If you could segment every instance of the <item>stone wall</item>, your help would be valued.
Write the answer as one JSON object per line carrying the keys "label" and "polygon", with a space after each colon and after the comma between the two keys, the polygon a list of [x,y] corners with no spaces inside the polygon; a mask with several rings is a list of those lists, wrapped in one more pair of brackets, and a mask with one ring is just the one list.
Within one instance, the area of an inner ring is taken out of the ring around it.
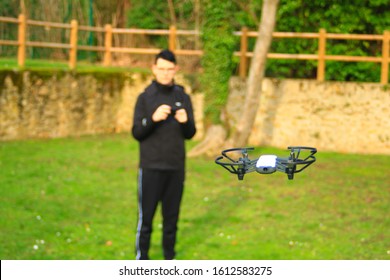
{"label": "stone wall", "polygon": [[[248,145],[265,145],[283,148],[294,145],[314,146],[323,151],[333,151],[351,153],[390,154],[390,90],[378,84],[366,83],[320,82],[310,80],[278,80],[264,79],[258,112]],[[136,73],[120,74],[95,74],[43,73],[26,72],[2,72],[0,78],[0,140],[35,138],[62,137],[90,134],[129,132],[132,124],[133,110],[137,95],[149,84],[151,77],[145,74]],[[234,126],[241,112],[245,90],[245,82],[238,78],[232,78],[230,84],[230,94],[225,114],[230,126]],[[198,132],[194,139],[201,140],[204,134],[203,119],[203,95],[193,93],[189,82],[179,75],[177,82],[184,85],[193,101]]]}
{"label": "stone wall", "polygon": [[[13,72],[3,73],[0,82],[0,140],[75,136],[80,135],[106,133],[130,132],[132,124],[133,110],[137,97],[150,82],[150,76],[143,74],[82,74],[60,73],[42,73],[25,71],[25,72]],[[203,133],[202,112],[202,99],[201,95],[190,94],[194,103],[198,132],[195,139],[200,139]],[[187,92],[191,94],[191,88],[182,77],[178,77],[179,82],[184,82]]]}
{"label": "stone wall", "polygon": [[[263,91],[260,97],[260,104],[249,142],[250,145],[267,145],[282,148],[296,145],[317,147],[320,151],[333,151],[351,153],[390,154],[390,92],[389,88],[373,83],[318,82],[311,80],[277,80],[265,79],[263,85]],[[230,94],[227,109],[230,126],[236,123],[243,103],[245,83],[238,78],[232,78],[230,85]]]}

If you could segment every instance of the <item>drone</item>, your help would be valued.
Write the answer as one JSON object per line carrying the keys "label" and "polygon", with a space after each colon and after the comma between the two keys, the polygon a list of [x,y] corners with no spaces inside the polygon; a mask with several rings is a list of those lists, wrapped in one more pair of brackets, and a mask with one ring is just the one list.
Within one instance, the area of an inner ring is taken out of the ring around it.
{"label": "drone", "polygon": [[[257,159],[251,160],[249,157],[248,152],[254,150],[254,147],[240,148],[234,148],[223,150],[220,156],[215,159],[216,164],[220,165],[231,173],[237,175],[239,180],[243,180],[245,174],[256,171],[261,174],[271,174],[277,171],[286,173],[289,180],[294,179],[294,174],[302,171],[316,161],[314,154],[316,154],[317,150],[316,148],[300,146],[291,146],[287,148],[290,152],[289,156],[285,158],[282,158],[275,155],[262,155]],[[241,155],[238,160],[233,158],[232,155],[235,152],[240,152]],[[302,154],[306,155],[302,158]]]}

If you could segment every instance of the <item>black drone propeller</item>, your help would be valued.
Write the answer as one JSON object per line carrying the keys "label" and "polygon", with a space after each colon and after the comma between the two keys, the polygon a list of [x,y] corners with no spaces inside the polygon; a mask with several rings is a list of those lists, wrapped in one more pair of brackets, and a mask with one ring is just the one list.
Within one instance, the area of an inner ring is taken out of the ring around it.
{"label": "black drone propeller", "polygon": [[[314,155],[317,151],[317,148],[298,146],[287,147],[290,152],[289,156],[285,158],[281,158],[274,155],[263,155],[254,160],[249,159],[248,152],[254,150],[254,147],[240,148],[233,148],[222,151],[222,155],[216,158],[215,162],[220,165],[231,173],[237,174],[239,180],[243,180],[245,174],[255,171],[261,174],[270,174],[278,171],[286,173],[290,180],[294,179],[294,174],[302,171],[317,160]],[[241,156],[237,159],[232,158],[232,152],[240,152]],[[306,151],[310,153],[304,158],[300,158],[301,154],[301,151]]]}

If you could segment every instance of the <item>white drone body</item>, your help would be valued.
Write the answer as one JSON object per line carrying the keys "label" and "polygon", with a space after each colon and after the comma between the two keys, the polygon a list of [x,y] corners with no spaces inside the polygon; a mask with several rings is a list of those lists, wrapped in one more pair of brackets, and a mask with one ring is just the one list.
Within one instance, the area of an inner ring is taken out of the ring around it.
{"label": "white drone body", "polygon": [[261,174],[270,174],[275,172],[276,170],[276,162],[277,156],[275,155],[263,155],[261,156],[260,156],[256,163],[256,171]]}

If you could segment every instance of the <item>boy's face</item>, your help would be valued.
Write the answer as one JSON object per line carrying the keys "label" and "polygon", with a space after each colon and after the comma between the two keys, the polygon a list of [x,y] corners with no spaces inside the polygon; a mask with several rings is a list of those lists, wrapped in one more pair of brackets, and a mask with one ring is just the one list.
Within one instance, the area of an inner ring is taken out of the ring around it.
{"label": "boy's face", "polygon": [[178,66],[172,62],[169,61],[161,58],[159,58],[154,65],[153,64],[152,70],[155,76],[157,82],[164,85],[171,85],[176,72],[178,70]]}

